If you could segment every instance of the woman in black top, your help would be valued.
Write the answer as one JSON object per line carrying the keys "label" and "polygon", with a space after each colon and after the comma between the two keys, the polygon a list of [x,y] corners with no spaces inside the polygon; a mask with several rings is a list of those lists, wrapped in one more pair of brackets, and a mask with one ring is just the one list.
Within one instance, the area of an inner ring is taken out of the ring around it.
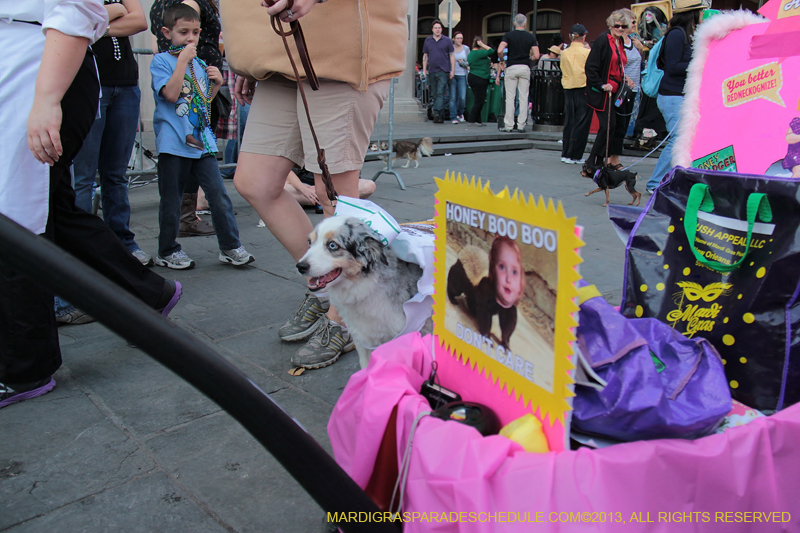
{"label": "woman in black top", "polygon": [[616,10],[607,19],[609,30],[598,37],[592,44],[591,51],[586,61],[585,70],[587,81],[586,90],[587,104],[598,112],[599,128],[592,150],[582,172],[585,177],[593,177],[595,170],[603,166],[609,132],[614,132],[616,115],[613,99],[621,84],[630,81],[625,77],[624,70],[627,59],[624,49],[623,36],[630,23],[624,11]]}
{"label": "woman in black top", "polygon": [[130,206],[128,198],[126,171],[133,147],[139,119],[140,91],[138,87],[138,66],[131,48],[129,37],[147,29],[146,17],[138,0],[104,0],[109,16],[110,24],[105,36],[92,45],[102,90],[100,105],[100,116],[94,123],[73,163],[76,205],[85,211],[92,212],[92,199],[96,175],[99,171],[102,194],[102,211],[105,222],[134,256],[145,265],[152,264],[152,258],[140,249],[130,228]]}
{"label": "woman in black top", "polygon": [[665,122],[670,135],[657,162],[653,173],[646,185],[648,191],[652,192],[672,168],[672,149],[677,133],[681,110],[684,98],[683,93],[687,69],[692,57],[692,44],[695,28],[700,22],[702,12],[707,6],[705,0],[678,0],[673,11],[674,15],[670,22],[670,29],[665,36],[659,59],[651,56],[650,60],[657,60],[664,73],[658,90],[657,103]]}

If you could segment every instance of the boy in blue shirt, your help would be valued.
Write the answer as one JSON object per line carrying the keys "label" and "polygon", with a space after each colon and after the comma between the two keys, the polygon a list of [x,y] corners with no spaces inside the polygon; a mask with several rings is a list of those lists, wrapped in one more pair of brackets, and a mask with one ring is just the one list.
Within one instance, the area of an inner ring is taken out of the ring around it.
{"label": "boy in blue shirt", "polygon": [[209,126],[211,101],[221,87],[222,77],[217,67],[208,67],[196,57],[196,46],[200,32],[199,13],[184,3],[165,9],[161,31],[172,44],[169,51],[155,55],[150,66],[155,104],[154,127],[159,155],[158,166],[160,202],[158,252],[154,264],[174,269],[190,269],[196,264],[182,249],[176,240],[179,228],[182,193],[190,175],[196,175],[208,201],[220,249],[219,260],[225,264],[244,265],[255,260],[241,244],[232,203],[225,189],[215,155],[217,148],[214,136]]}

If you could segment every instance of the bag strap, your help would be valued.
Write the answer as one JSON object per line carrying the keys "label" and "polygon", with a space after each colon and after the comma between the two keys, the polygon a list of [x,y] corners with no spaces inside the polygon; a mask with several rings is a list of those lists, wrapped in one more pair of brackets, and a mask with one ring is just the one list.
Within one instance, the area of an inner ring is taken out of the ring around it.
{"label": "bag strap", "polygon": [[746,246],[745,251],[740,260],[735,263],[728,265],[708,259],[695,247],[695,240],[697,225],[698,211],[711,212],[714,207],[713,201],[710,195],[706,184],[696,183],[691,189],[688,197],[684,219],[684,229],[692,251],[698,262],[718,272],[732,272],[744,261],[749,251],[754,224],[757,216],[764,222],[772,222],[772,211],[766,195],[762,193],[751,193],[747,199],[746,212],[748,226]]}
{"label": "bag strap", "polygon": [[[307,99],[300,79],[300,75],[287,41],[288,36],[294,36],[296,46],[307,80],[314,91],[319,90],[320,85],[310,60],[302,29],[298,20],[292,20],[289,24],[290,30],[284,32],[278,15],[271,15],[271,24],[274,31],[282,37],[283,43],[297,82],[309,126],[318,155],[318,163],[321,169],[322,179],[325,186],[327,196],[332,205],[335,206],[338,195],[335,190],[326,161],[325,150],[321,148],[311,120]],[[287,0],[287,11],[293,7],[293,0]],[[274,5],[276,0],[265,0],[269,6]]]}

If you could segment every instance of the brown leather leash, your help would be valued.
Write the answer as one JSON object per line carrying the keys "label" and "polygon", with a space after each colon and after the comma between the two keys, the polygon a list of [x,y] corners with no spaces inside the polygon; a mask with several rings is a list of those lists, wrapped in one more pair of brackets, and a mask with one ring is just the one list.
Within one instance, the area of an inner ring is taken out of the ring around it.
{"label": "brown leather leash", "polygon": [[[271,24],[274,31],[281,36],[285,49],[293,70],[302,99],[308,123],[318,155],[318,163],[321,169],[321,176],[326,190],[326,194],[331,204],[335,207],[337,196],[326,161],[325,150],[321,148],[311,120],[307,99],[300,79],[300,75],[287,41],[287,36],[294,36],[296,47],[308,82],[313,90],[319,90],[320,85],[310,60],[302,29],[298,20],[293,20],[289,23],[290,31],[283,31],[282,23],[276,15],[271,15]],[[293,0],[287,0],[287,11],[293,7]],[[270,6],[274,5],[276,0],[264,0]]]}

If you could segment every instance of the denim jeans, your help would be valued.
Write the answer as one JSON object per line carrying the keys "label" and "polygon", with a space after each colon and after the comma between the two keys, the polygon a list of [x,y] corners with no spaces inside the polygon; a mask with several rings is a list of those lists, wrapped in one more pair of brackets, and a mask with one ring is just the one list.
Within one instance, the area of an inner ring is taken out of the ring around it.
{"label": "denim jeans", "polygon": [[465,111],[466,95],[466,90],[467,86],[466,79],[466,75],[455,75],[450,81],[450,98],[449,107],[451,120],[463,115]]}
{"label": "denim jeans", "polygon": [[[250,107],[249,103],[243,106],[237,104],[238,114],[238,122],[237,126],[238,134],[238,139],[228,140],[225,150],[223,160],[224,164],[230,164],[238,162],[239,145],[242,139]],[[221,173],[224,178],[232,178],[235,173],[235,168],[221,169]]]}
{"label": "denim jeans", "polygon": [[664,177],[673,168],[672,159],[672,150],[675,139],[677,135],[677,126],[679,122],[681,109],[684,100],[684,96],[666,96],[659,94],[657,98],[658,107],[665,121],[667,129],[671,134],[665,144],[661,154],[657,162],[653,173],[646,185],[647,189],[651,190],[656,188]]}
{"label": "denim jeans", "polygon": [[80,151],[73,161],[76,199],[76,205],[85,211],[92,213],[92,199],[95,186],[95,176],[98,171],[100,178],[102,209],[105,222],[131,252],[139,248],[130,229],[130,206],[128,197],[127,180],[125,174],[134,143],[139,116],[140,90],[135,86],[102,86],[102,96],[100,100],[100,117],[96,119]]}
{"label": "denim jeans", "polygon": [[433,111],[434,115],[443,115],[444,107],[444,99],[446,84],[448,83],[449,73],[442,71],[430,72],[428,78],[430,86],[430,93],[433,100]]}
{"label": "denim jeans", "polygon": [[212,154],[204,154],[199,160],[161,153],[158,162],[158,184],[160,197],[159,210],[159,222],[158,255],[164,257],[182,249],[176,240],[179,228],[182,198],[185,185],[190,176],[194,176],[204,190],[209,206],[220,250],[230,250],[240,247],[239,232],[231,199],[228,195],[220,173],[216,157]]}

